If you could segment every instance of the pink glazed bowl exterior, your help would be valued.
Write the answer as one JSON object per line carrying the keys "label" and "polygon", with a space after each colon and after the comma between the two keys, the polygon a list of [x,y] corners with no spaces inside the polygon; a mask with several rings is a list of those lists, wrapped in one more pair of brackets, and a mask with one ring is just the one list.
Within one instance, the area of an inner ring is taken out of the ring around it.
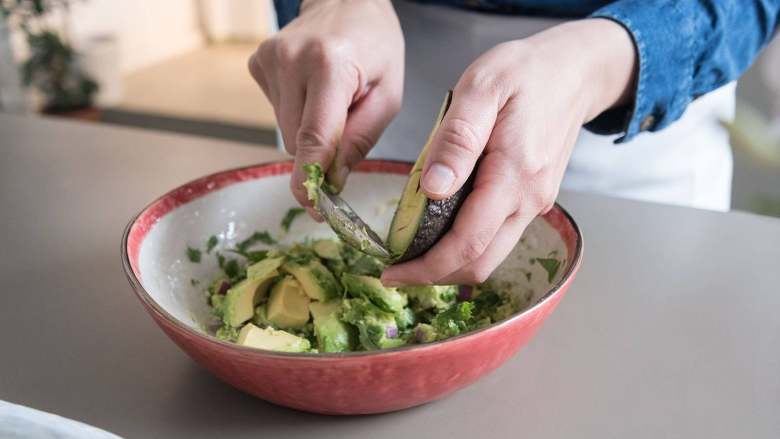
{"label": "pink glazed bowl exterior", "polygon": [[[559,233],[572,257],[561,280],[533,306],[507,320],[477,331],[443,341],[382,351],[335,354],[302,354],[265,351],[238,346],[199,332],[177,320],[158,305],[142,285],[138,265],[139,249],[144,238],[157,220],[175,208],[209,192],[234,183],[292,172],[292,162],[285,161],[226,171],[199,179],[173,190],[148,206],[128,226],[123,237],[122,254],[125,271],[133,289],[147,311],[167,335],[199,364],[230,385],[270,402],[305,411],[327,414],[346,415],[390,412],[426,403],[446,396],[470,384],[499,367],[531,339],[541,324],[555,308],[569,287],[581,263],[583,242],[579,229],[567,212],[558,205],[543,217]],[[360,165],[359,172],[407,173],[411,164],[397,162],[369,160]]]}

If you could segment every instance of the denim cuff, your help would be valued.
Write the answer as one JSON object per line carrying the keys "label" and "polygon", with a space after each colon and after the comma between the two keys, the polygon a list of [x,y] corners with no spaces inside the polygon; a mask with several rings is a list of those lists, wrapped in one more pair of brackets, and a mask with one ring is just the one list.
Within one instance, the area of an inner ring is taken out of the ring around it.
{"label": "denim cuff", "polygon": [[281,29],[291,21],[298,16],[300,10],[301,0],[273,0],[278,22],[278,28]]}
{"label": "denim cuff", "polygon": [[609,19],[623,26],[631,34],[637,54],[638,72],[632,103],[624,107],[607,110],[584,127],[598,134],[624,133],[615,143],[625,143],[643,131],[656,131],[662,129],[680,117],[690,101],[693,72],[695,21],[690,17],[686,17],[674,1],[665,1],[663,5],[645,0],[625,0],[612,3],[592,13],[589,17]]}

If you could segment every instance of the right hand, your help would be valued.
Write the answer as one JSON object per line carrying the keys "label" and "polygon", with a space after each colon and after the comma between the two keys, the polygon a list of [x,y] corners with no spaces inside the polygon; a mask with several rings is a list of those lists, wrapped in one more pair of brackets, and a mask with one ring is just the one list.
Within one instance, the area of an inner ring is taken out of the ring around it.
{"label": "right hand", "polygon": [[273,106],[287,151],[295,157],[295,166],[291,180],[291,189],[296,199],[304,206],[312,206],[301,183],[305,180],[304,164],[318,162],[328,173],[328,180],[340,190],[352,168],[363,159],[400,108],[403,84],[404,60],[404,43],[400,25],[389,0],[318,0],[304,2],[298,17],[271,38],[263,42],[249,60],[249,70]]}

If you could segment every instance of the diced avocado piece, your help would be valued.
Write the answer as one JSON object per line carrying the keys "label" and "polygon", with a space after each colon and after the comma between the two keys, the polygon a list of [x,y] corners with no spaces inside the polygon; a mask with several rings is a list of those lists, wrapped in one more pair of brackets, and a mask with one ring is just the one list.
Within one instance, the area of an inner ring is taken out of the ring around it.
{"label": "diced avocado piece", "polygon": [[266,295],[269,287],[274,279],[278,274],[276,270],[266,273],[266,277],[247,278],[229,289],[226,294],[222,304],[222,314],[223,320],[228,326],[237,327],[252,318],[255,307]]}
{"label": "diced avocado piece", "polygon": [[384,287],[379,279],[374,277],[360,275],[356,275],[348,273],[343,273],[341,279],[344,287],[351,297],[357,298],[361,297],[367,299],[383,310],[389,312],[400,312],[407,304],[407,297],[395,288]]}
{"label": "diced avocado piece", "polygon": [[404,339],[400,337],[400,332],[393,314],[380,309],[367,300],[362,298],[345,300],[343,304],[342,319],[358,328],[359,340],[362,346],[367,350],[372,350],[396,347],[404,345],[406,343]]}
{"label": "diced avocado piece", "polygon": [[414,338],[417,343],[426,343],[434,341],[438,338],[435,329],[431,325],[422,323],[416,326],[414,330]]}
{"label": "diced avocado piece", "polygon": [[247,279],[260,278],[267,278],[269,274],[278,270],[284,262],[284,257],[276,257],[272,258],[267,258],[247,267]]}
{"label": "diced avocado piece", "polygon": [[212,307],[212,311],[214,315],[220,318],[222,317],[223,310],[223,306],[225,295],[219,294],[215,294],[210,297],[210,302]]}
{"label": "diced avocado piece", "polygon": [[427,198],[420,186],[422,170],[429,147],[451,101],[452,93],[449,92],[444,102],[428,139],[411,171],[392,221],[386,243],[392,255],[392,262],[396,263],[412,259],[424,253],[430,248],[449,230],[460,207],[467,196],[472,191],[474,173],[454,195],[442,200],[432,200]]}
{"label": "diced avocado piece", "polygon": [[315,241],[313,245],[313,249],[317,255],[321,258],[329,260],[341,260],[341,244],[335,240],[325,239]]}
{"label": "diced avocado piece", "polygon": [[217,329],[215,336],[220,339],[225,341],[234,342],[236,341],[239,332],[237,328],[225,325]]}
{"label": "diced avocado piece", "polygon": [[311,299],[325,301],[339,297],[341,293],[341,287],[331,272],[317,259],[312,258],[304,262],[296,260],[288,260],[282,267],[283,270],[293,275],[301,285],[304,291]]}
{"label": "diced avocado piece", "polygon": [[266,304],[261,304],[256,307],[254,315],[252,319],[252,323],[260,327],[264,327],[272,325],[270,321],[267,316],[267,311]]}
{"label": "diced avocado piece", "polygon": [[364,275],[376,277],[380,276],[385,267],[383,263],[376,258],[368,255],[363,255],[350,264],[346,271],[353,274]]}
{"label": "diced avocado piece", "polygon": [[314,332],[317,339],[319,350],[323,352],[341,352],[353,350],[356,340],[356,336],[354,328],[343,322],[338,318],[341,311],[341,300],[334,300],[329,302],[312,302],[308,305],[313,318]]}
{"label": "diced avocado piece", "polygon": [[403,309],[395,313],[395,318],[397,326],[402,330],[405,330],[412,327],[416,322],[416,318],[414,313],[411,309],[407,308],[403,308]]}
{"label": "diced avocado piece", "polygon": [[282,330],[278,330],[271,328],[260,328],[248,322],[241,330],[238,335],[236,343],[241,345],[259,349],[288,352],[305,352],[311,349],[310,342],[304,338],[299,337]]}
{"label": "diced avocado piece", "polygon": [[286,276],[275,284],[271,290],[270,296],[266,305],[267,319],[275,326],[280,328],[299,329],[303,327],[309,319],[309,298],[303,291],[300,284],[291,276]]}
{"label": "diced avocado piece", "polygon": [[341,272],[348,272],[354,274],[365,275],[379,277],[384,269],[385,268],[385,264],[377,258],[363,253],[350,246],[344,246],[343,249],[342,254],[347,267]]}
{"label": "diced avocado piece", "polygon": [[403,287],[398,290],[408,295],[416,309],[425,310],[425,309],[444,310],[454,303],[457,297],[458,287],[453,285],[447,286],[438,286],[431,285],[427,286]]}

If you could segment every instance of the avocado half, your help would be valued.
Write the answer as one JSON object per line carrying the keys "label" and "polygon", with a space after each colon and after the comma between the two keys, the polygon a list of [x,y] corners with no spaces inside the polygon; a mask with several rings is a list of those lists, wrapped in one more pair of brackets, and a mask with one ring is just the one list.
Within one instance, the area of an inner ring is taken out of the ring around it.
{"label": "avocado half", "polygon": [[449,107],[452,97],[451,90],[446,97],[433,128],[426,143],[418,157],[411,171],[392,221],[386,242],[386,246],[391,254],[391,263],[398,263],[413,259],[423,254],[429,249],[450,229],[459,209],[473,187],[474,172],[460,189],[450,197],[440,200],[432,200],[425,195],[420,186],[420,181],[429,146]]}

